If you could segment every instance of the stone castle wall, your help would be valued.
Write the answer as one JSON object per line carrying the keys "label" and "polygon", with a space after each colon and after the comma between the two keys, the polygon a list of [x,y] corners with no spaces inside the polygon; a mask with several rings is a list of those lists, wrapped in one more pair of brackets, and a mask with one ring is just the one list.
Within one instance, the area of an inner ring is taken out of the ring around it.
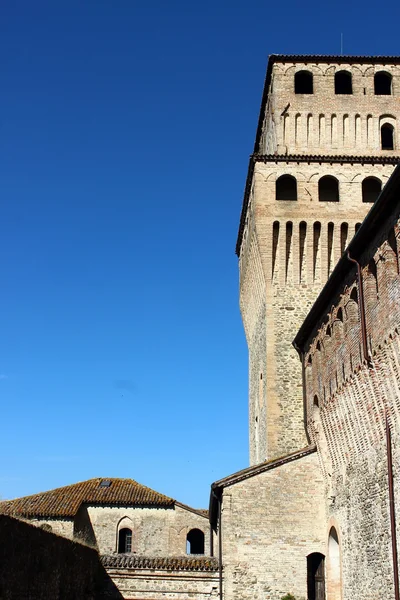
{"label": "stone castle wall", "polygon": [[[276,62],[273,66],[268,108],[265,115],[263,132],[258,154],[285,154],[374,155],[387,155],[391,151],[381,149],[380,128],[385,122],[397,127],[400,113],[400,65],[317,63],[308,62],[304,63]],[[304,70],[311,72],[313,79],[313,94],[295,94],[295,73]],[[383,71],[392,75],[392,95],[374,95],[374,74]],[[352,82],[352,94],[335,94],[335,75],[339,71],[351,72]],[[398,137],[395,142],[394,153],[400,149]]]}
{"label": "stone castle wall", "polygon": [[[318,324],[310,334],[306,345],[305,364],[307,423],[310,438],[317,443],[320,462],[325,478],[328,520],[326,526],[327,537],[331,526],[337,530],[340,544],[341,560],[341,580],[344,600],[360,597],[366,600],[394,597],[388,482],[386,419],[387,414],[392,437],[396,515],[400,509],[398,486],[400,475],[400,282],[399,267],[400,225],[397,214],[392,214],[374,239],[366,240],[364,253],[358,259],[362,267],[369,363],[363,353],[359,300],[360,294],[356,271],[352,269],[333,295],[331,306],[320,317]],[[397,536],[400,536],[400,526],[397,521]],[[328,577],[330,559],[328,550]]]}
{"label": "stone castle wall", "polygon": [[252,600],[257,597],[266,600],[279,600],[289,592],[299,600],[307,598],[307,556],[315,551],[325,553],[325,518],[324,486],[316,451],[303,456],[279,465],[270,464],[270,469],[224,488],[221,519],[224,584],[224,597],[233,600]]}
{"label": "stone castle wall", "polygon": [[121,595],[107,574],[97,553],[94,549],[43,530],[22,521],[0,514],[0,596],[2,600],[77,600],[123,599]]}
{"label": "stone castle wall", "polygon": [[[377,178],[385,184],[393,169],[392,165],[363,163],[321,164],[313,162],[299,163],[281,160],[256,163],[240,257],[240,303],[249,351],[249,390],[250,456],[251,464],[282,456],[306,445],[301,368],[291,342],[328,277],[371,206],[362,200],[362,180],[369,176]],[[318,197],[318,180],[324,175],[334,175],[339,181],[339,202],[319,202]],[[297,201],[275,200],[276,179],[287,173],[297,179]]]}

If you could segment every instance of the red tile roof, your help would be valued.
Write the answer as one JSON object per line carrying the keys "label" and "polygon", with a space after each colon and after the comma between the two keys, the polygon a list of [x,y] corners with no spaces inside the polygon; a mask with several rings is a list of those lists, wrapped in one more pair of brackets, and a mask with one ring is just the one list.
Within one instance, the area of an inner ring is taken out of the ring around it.
{"label": "red tile roof", "polygon": [[[140,484],[131,479],[105,478],[96,478],[41,493],[12,500],[0,502],[0,514],[6,514],[18,517],[74,517],[82,504],[110,505],[171,507],[175,505],[175,500]],[[106,488],[100,485],[102,481],[109,481],[110,485]]]}
{"label": "red tile roof", "polygon": [[103,555],[101,558],[103,566],[107,569],[138,569],[169,570],[218,571],[218,560],[212,557],[196,556],[174,557],[148,557],[124,554],[118,555]]}

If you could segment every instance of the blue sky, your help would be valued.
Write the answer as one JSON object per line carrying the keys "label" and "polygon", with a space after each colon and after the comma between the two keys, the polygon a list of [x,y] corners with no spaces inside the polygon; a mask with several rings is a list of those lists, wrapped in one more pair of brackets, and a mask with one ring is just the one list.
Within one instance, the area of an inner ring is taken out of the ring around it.
{"label": "blue sky", "polygon": [[0,497],[11,498],[98,476],[129,477],[194,506],[207,506],[210,482],[248,465],[247,416],[247,351],[239,313],[237,263],[234,250],[248,159],[252,149],[268,53],[339,53],[342,31],[345,54],[399,54],[398,36],[399,4],[386,3],[391,19],[377,21],[375,4],[360,1],[268,3],[264,1],[140,2],[133,0],[3,0],[0,7],[0,191],[0,250],[2,282],[0,298],[0,394],[2,410],[0,445]]}

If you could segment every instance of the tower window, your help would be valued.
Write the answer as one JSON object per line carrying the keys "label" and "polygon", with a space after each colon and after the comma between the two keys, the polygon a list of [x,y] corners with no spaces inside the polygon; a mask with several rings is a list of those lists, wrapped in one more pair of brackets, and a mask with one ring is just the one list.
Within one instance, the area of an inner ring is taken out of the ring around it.
{"label": "tower window", "polygon": [[201,530],[197,529],[193,529],[188,532],[187,537],[187,554],[204,554],[204,538],[205,540],[204,534]]}
{"label": "tower window", "polygon": [[339,202],[339,182],[335,177],[331,176],[325,176],[320,179],[318,184],[319,194],[319,201],[328,202]]}
{"label": "tower window", "polygon": [[276,200],[282,200],[297,201],[297,182],[294,176],[287,175],[283,175],[277,179],[276,184]]}
{"label": "tower window", "polygon": [[381,71],[375,74],[374,79],[374,91],[375,95],[392,95],[392,76],[389,72]]}
{"label": "tower window", "polygon": [[118,553],[130,553],[132,550],[132,532],[129,528],[124,528],[119,531],[118,542]]}
{"label": "tower window", "polygon": [[335,74],[335,94],[352,94],[352,74],[347,71],[340,71]]}
{"label": "tower window", "polygon": [[393,150],[394,148],[394,130],[393,126],[387,123],[381,126],[381,146],[382,150]]}
{"label": "tower window", "polygon": [[362,201],[366,203],[371,203],[375,202],[381,191],[381,182],[378,178],[372,177],[368,177],[363,180],[362,185]]}
{"label": "tower window", "polygon": [[303,70],[305,71],[300,71],[296,73],[294,81],[295,85],[295,94],[313,94],[313,76],[311,72]]}

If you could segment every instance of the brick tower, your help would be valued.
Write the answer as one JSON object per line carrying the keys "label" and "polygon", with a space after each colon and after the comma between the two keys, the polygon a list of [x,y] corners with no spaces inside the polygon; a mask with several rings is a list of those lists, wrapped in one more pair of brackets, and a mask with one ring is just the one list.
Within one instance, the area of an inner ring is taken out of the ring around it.
{"label": "brick tower", "polygon": [[283,455],[307,445],[304,427],[302,377],[297,355],[291,343],[307,313],[347,245],[400,158],[400,142],[397,128],[400,117],[400,57],[300,56],[272,55],[269,60],[253,155],[250,159],[236,250],[239,257],[240,283],[240,305],[249,351],[249,410],[250,464],[254,464]]}

